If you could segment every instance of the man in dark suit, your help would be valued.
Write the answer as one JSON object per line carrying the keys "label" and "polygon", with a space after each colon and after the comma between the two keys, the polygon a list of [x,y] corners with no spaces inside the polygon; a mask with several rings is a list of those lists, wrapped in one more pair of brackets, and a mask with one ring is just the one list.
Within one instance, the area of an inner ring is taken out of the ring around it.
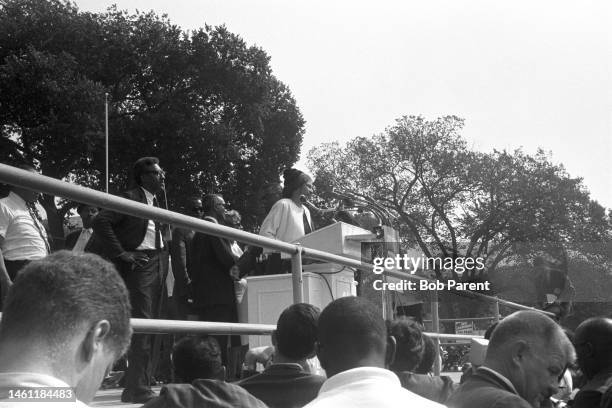
{"label": "man in dark suit", "polygon": [[547,316],[535,311],[519,311],[503,319],[494,330],[488,346],[485,362],[459,388],[445,404],[450,408],[526,408],[550,406],[550,397],[557,392],[558,386],[568,364],[574,360],[575,353],[572,345],[560,326]]}
{"label": "man in dark suit", "polygon": [[612,389],[612,319],[604,317],[593,317],[581,323],[577,328],[575,332],[575,342],[578,359],[578,363],[583,373],[588,381],[580,389],[576,395],[573,402],[573,407],[578,408],[598,407],[605,406],[602,402],[602,398],[608,389]]}
{"label": "man in dark suit", "polygon": [[[191,284],[191,279],[187,270],[188,260],[192,256],[191,251],[192,243],[195,231],[185,228],[177,227],[172,230],[172,241],[170,245],[170,251],[172,266],[172,271],[174,278],[174,287],[172,293],[172,297],[175,309],[176,318],[180,320],[186,320],[190,310],[189,299],[192,295]],[[194,217],[201,218],[203,210],[202,199],[195,197],[189,200],[186,210],[186,214]]]}
{"label": "man in dark suit", "polygon": [[[156,318],[159,313],[159,306],[164,287],[167,259],[167,253],[162,247],[161,226],[152,220],[138,218],[103,209],[96,217],[93,224],[93,234],[85,250],[97,253],[113,261],[125,282],[130,294],[133,318]],[[150,387],[151,379],[151,335],[134,335],[128,354],[128,367],[125,377],[125,388],[121,397],[122,402],[143,403],[156,396]],[[136,187],[123,193],[123,197],[153,206],[158,206],[155,194],[162,190],[164,185],[164,171],[160,168],[158,159],[153,157],[144,157],[137,160],[133,167],[133,177]]]}
{"label": "man in dark suit", "polygon": [[272,341],[275,346],[275,351],[272,365],[268,366],[262,373],[249,377],[236,383],[264,402],[269,408],[301,408],[315,398],[325,380],[323,376],[311,374],[308,369],[307,359],[315,356],[315,346],[317,339],[317,323],[320,312],[318,308],[306,303],[298,303],[290,306],[281,313],[277,323],[277,327],[272,336]]}
{"label": "man in dark suit", "polygon": [[[237,322],[237,311],[234,285],[235,277],[230,276],[230,270],[238,257],[232,252],[230,242],[226,239],[213,236],[198,232],[194,237],[192,243],[192,256],[189,262],[189,274],[191,278],[194,291],[194,303],[199,319],[203,321],[226,322]],[[204,220],[215,223],[223,222],[225,214],[225,202],[220,195],[210,194],[203,197]],[[227,336],[218,336],[217,339],[221,347],[223,364],[227,365]]]}

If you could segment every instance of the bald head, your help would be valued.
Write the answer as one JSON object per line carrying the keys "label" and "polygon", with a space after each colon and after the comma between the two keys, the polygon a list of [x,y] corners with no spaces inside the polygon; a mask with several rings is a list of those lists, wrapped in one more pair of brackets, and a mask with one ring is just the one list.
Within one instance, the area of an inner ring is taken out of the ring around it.
{"label": "bald head", "polygon": [[612,319],[603,317],[595,317],[587,320],[580,324],[576,330],[575,335],[575,343],[578,356],[578,364],[587,377],[590,378],[599,373],[600,371],[612,368]]}
{"label": "bald head", "polygon": [[492,332],[488,348],[488,355],[494,357],[505,350],[508,344],[521,340],[531,341],[541,343],[545,345],[549,342],[560,342],[563,349],[569,357],[574,353],[570,342],[565,335],[561,327],[552,319],[541,313],[533,311],[520,311],[512,314],[503,319]]}
{"label": "bald head", "polygon": [[533,311],[521,311],[512,314],[501,321],[492,333],[485,360],[484,366],[493,369],[507,378],[514,386],[521,397],[534,406],[538,406],[544,401],[557,392],[560,379],[569,363],[573,362],[575,353],[572,344],[558,324],[543,314]]}
{"label": "bald head", "polygon": [[322,365],[329,377],[341,372],[354,368],[367,366],[384,368],[386,362],[393,353],[395,347],[388,347],[386,326],[380,310],[372,303],[365,299],[357,297],[343,297],[332,302],[324,309],[319,318],[319,340],[318,355]]}

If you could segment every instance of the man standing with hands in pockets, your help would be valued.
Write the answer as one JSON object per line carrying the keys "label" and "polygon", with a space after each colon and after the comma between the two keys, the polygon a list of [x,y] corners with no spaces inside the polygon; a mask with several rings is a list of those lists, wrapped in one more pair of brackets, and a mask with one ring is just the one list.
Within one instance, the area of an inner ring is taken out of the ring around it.
{"label": "man standing with hands in pockets", "polygon": [[[125,282],[130,294],[130,300],[132,307],[132,318],[157,318],[167,267],[167,253],[164,249],[160,224],[152,220],[134,217],[108,210],[102,210],[95,219],[93,225],[93,235],[85,250],[99,254],[113,261]],[[151,356],[152,340],[150,335],[134,335],[128,354],[128,367],[125,378],[125,388],[121,397],[122,402],[143,403],[156,396],[150,387],[151,381]],[[136,187],[124,192],[121,196],[152,206],[158,206],[155,194],[163,190],[165,174],[159,165],[159,160],[154,157],[142,157],[135,162],[133,168],[133,181]]]}

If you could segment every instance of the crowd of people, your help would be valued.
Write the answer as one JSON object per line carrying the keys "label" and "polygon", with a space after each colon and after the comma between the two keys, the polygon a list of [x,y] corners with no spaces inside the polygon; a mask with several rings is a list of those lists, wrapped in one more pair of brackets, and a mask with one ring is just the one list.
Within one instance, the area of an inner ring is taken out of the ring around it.
{"label": "crowd of people", "polygon": [[[82,227],[65,237],[65,248],[77,253],[94,253],[113,263],[127,287],[130,299],[132,318],[160,318],[169,293],[173,294],[170,309],[174,318],[185,319],[191,316],[203,321],[238,322],[237,291],[245,291],[243,277],[257,269],[265,269],[264,273],[280,273],[285,265],[279,254],[269,253],[263,254],[261,248],[249,247],[243,250],[236,242],[182,228],[173,228],[150,219],[135,217],[85,204],[79,204],[76,209],[82,220]],[[8,196],[0,200],[0,287],[4,298],[20,270],[33,261],[42,259],[50,254],[52,247],[62,247],[53,244],[47,226],[45,211],[38,201],[40,193],[18,186],[12,186]],[[266,189],[265,204],[270,213],[263,222],[261,232],[264,236],[287,241],[304,235],[314,229],[309,212],[301,200],[312,190],[312,180],[302,172],[289,168],[285,173],[285,186],[281,192],[272,182]],[[151,389],[154,347],[152,335],[134,335],[128,351],[123,393],[121,400],[125,402],[145,402],[155,395]],[[132,187],[122,193],[121,197],[151,206],[159,206],[157,195],[164,190],[165,173],[156,157],[142,157],[134,163],[131,174]],[[227,211],[224,199],[219,193],[191,199],[186,213],[209,222],[240,228],[240,215],[235,211]],[[228,362],[228,337],[218,336],[223,364]],[[171,288],[165,286],[169,269],[173,272],[174,284]],[[19,168],[36,173],[35,167],[23,165]],[[236,345],[240,338],[235,336],[231,338],[231,345]]]}
{"label": "crowd of people", "polygon": [[[271,350],[249,356],[266,364],[263,371],[234,383],[227,382],[228,336],[185,336],[172,345],[172,381],[157,394],[152,391],[152,338],[148,335],[132,335],[129,317],[156,318],[161,313],[170,252],[175,283],[173,292],[179,319],[194,313],[202,321],[237,322],[236,296],[238,284],[264,254],[277,273],[283,270],[284,259],[256,248],[239,248],[230,240],[181,228],[172,229],[160,223],[86,205],[77,207],[84,227],[66,237],[67,250],[53,252],[36,193],[14,185],[8,197],[0,199],[0,280],[3,312],[0,327],[0,389],[2,402],[15,397],[7,393],[22,387],[53,387],[66,390],[59,400],[78,407],[89,403],[116,361],[127,352],[127,366],[121,400],[151,407],[402,407],[545,407],[560,406],[612,408],[612,318],[596,317],[583,322],[572,336],[546,315],[533,311],[519,311],[504,318],[491,330],[485,360],[464,375],[459,385],[449,377],[432,375],[436,346],[420,324],[406,317],[385,322],[378,307],[360,296],[336,299],[321,311],[309,304],[294,304],[279,315]],[[269,212],[261,227],[261,235],[290,241],[315,229],[303,198],[312,191],[312,179],[295,169],[286,172],[282,199],[269,200]],[[156,157],[142,157],[133,166],[134,187],[122,196],[149,206],[158,206],[156,195],[163,189],[164,173]],[[212,194],[191,200],[188,213],[209,222],[240,226],[239,214],[227,214],[223,196]]]}

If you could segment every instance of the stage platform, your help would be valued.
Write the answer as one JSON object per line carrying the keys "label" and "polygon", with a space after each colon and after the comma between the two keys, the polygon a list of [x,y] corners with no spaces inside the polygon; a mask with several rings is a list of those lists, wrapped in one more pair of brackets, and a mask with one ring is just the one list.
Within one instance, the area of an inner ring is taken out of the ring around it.
{"label": "stage platform", "polygon": [[[95,399],[88,405],[91,407],[101,407],[124,408],[135,408],[140,407],[144,404],[123,403],[120,399],[123,388],[112,388],[114,389],[99,390],[96,394]],[[161,388],[160,385],[156,387],[152,387],[154,391],[158,394]]]}

